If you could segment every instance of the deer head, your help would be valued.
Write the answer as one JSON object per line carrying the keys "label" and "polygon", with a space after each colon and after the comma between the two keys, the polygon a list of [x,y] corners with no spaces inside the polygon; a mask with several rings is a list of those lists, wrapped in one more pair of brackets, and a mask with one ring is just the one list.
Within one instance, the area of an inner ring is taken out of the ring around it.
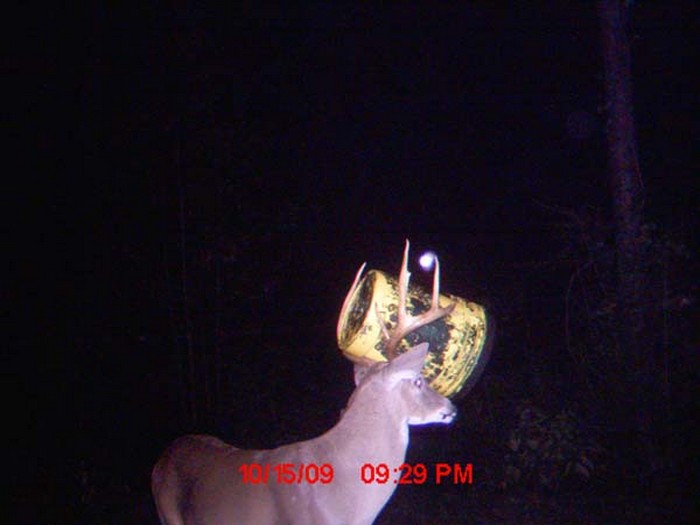
{"label": "deer head", "polygon": [[[152,472],[152,489],[161,523],[165,525],[339,525],[371,525],[394,491],[399,466],[404,463],[409,437],[408,426],[452,422],[457,412],[450,401],[433,390],[420,374],[428,351],[428,344],[420,344],[399,355],[394,353],[401,338],[417,328],[449,313],[450,308],[438,309],[436,289],[432,309],[418,316],[409,316],[405,310],[409,276],[407,268],[408,246],[407,241],[400,279],[398,324],[391,333],[384,333],[392,358],[384,363],[359,363],[355,365],[355,389],[339,422],[331,429],[319,437],[269,450],[241,450],[210,436],[185,436],[175,441],[163,454]],[[373,469],[387,467],[393,476],[382,483],[367,477],[365,469]],[[435,289],[440,275],[436,269]]]}

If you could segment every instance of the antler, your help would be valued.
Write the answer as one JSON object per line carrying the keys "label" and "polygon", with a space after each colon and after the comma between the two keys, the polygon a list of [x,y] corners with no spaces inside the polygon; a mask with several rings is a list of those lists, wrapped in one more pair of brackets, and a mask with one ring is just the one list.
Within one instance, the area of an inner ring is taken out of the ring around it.
{"label": "antler", "polygon": [[409,243],[408,238],[406,241],[398,285],[398,323],[390,335],[385,325],[378,311],[377,311],[386,341],[385,345],[386,355],[390,360],[396,357],[396,350],[401,340],[410,333],[421,327],[450,314],[455,306],[454,302],[447,307],[441,309],[438,304],[439,296],[439,281],[440,275],[439,260],[435,257],[435,265],[432,300],[430,309],[417,316],[410,315],[406,309],[407,297],[410,274],[407,264],[409,251]]}

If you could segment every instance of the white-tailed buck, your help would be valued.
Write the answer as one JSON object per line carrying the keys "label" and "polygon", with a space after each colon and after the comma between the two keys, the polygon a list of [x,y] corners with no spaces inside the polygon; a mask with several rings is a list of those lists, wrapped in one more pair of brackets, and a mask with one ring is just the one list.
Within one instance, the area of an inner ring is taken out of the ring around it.
{"label": "white-tailed buck", "polygon": [[[439,272],[435,269],[433,303],[429,310],[417,316],[410,316],[405,309],[409,277],[407,266],[408,246],[407,241],[399,281],[398,323],[392,333],[385,333],[387,353],[394,356],[388,363],[356,363],[355,368],[356,387],[340,420],[334,427],[319,437],[269,450],[244,450],[233,447],[214,437],[197,435],[183,437],[175,441],[162,455],[152,472],[152,490],[162,525],[370,525],[396,489],[397,469],[404,463],[409,437],[408,426],[451,422],[457,413],[454,404],[431,388],[420,374],[429,348],[425,342],[396,357],[396,351],[401,338],[418,328],[450,313],[451,309],[438,307]],[[388,467],[392,473],[388,480],[372,479],[371,471],[381,465]],[[357,275],[344,305],[345,309],[359,281],[364,264]]]}

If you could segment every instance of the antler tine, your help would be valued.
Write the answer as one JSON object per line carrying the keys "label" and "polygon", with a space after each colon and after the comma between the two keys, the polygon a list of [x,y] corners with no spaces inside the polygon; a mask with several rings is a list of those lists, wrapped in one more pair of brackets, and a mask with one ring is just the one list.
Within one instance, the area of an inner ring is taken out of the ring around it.
{"label": "antler tine", "polygon": [[362,274],[365,268],[367,263],[366,262],[361,265],[347,294],[342,305],[338,321],[336,331],[337,336],[337,340],[340,341],[341,337],[342,325],[343,321],[346,317],[346,312],[349,306],[351,299],[355,292],[357,288]]}
{"label": "antler tine", "polygon": [[405,246],[401,270],[399,275],[398,292],[398,318],[396,326],[385,344],[387,357],[391,359],[396,357],[396,351],[400,342],[405,336],[419,328],[450,314],[455,306],[455,302],[444,308],[439,307],[439,280],[440,274],[438,258],[436,256],[431,306],[428,311],[416,316],[410,315],[406,309],[407,298],[410,275],[408,267],[409,242],[407,238]]}

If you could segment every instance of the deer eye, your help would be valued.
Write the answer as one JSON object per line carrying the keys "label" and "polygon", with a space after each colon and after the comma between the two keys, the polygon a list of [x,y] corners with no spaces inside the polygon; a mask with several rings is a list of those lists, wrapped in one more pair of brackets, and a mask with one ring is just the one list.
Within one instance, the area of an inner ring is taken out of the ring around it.
{"label": "deer eye", "polygon": [[424,381],[422,377],[417,377],[413,382],[415,387],[420,388],[424,387],[423,386]]}

